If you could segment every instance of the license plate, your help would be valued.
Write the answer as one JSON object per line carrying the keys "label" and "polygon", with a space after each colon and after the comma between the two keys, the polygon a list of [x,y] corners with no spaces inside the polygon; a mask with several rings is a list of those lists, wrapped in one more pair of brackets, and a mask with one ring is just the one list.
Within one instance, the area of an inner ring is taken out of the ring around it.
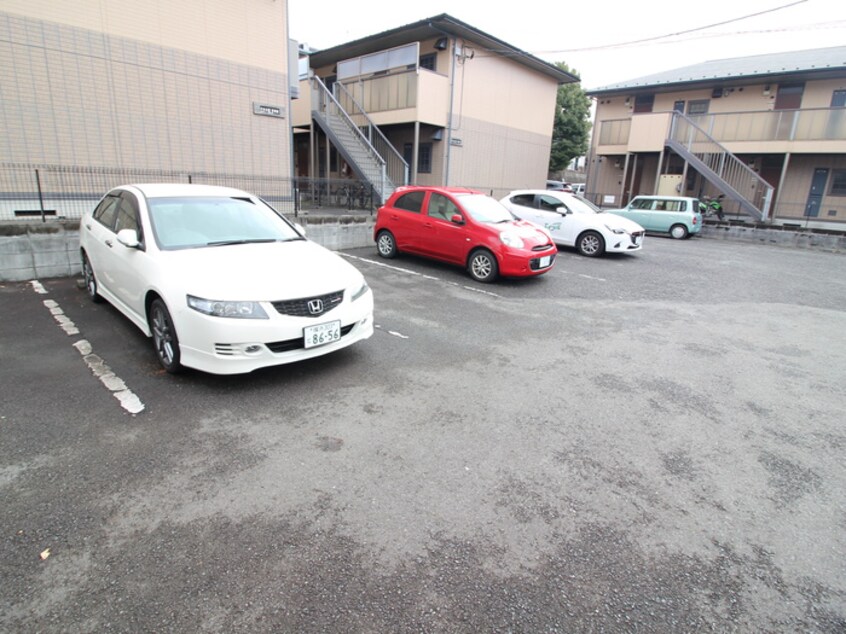
{"label": "license plate", "polygon": [[304,346],[306,349],[328,344],[340,340],[341,336],[341,321],[331,322],[310,326],[304,328]]}
{"label": "license plate", "polygon": [[551,262],[551,256],[544,256],[540,258],[539,263],[539,268],[545,268],[549,266]]}

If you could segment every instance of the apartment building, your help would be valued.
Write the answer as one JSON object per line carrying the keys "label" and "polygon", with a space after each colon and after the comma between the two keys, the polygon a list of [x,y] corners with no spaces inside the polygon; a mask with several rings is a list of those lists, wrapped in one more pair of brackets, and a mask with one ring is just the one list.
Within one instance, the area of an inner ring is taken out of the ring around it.
{"label": "apartment building", "polygon": [[588,168],[587,195],[604,206],[621,206],[638,194],[678,194],[700,197],[724,195],[724,208],[741,219],[822,228],[846,229],[846,46],[709,61],[587,91],[597,104]]}
{"label": "apartment building", "polygon": [[[127,178],[168,179],[176,178],[215,179],[221,184],[247,185],[259,178],[291,178],[290,97],[299,87],[295,53],[290,57],[286,0],[184,0],[152,3],[141,0],[4,0],[0,5],[0,190],[8,196],[29,197],[36,191],[35,174],[39,177],[38,188],[45,194],[68,189],[86,173],[90,182],[76,187],[94,190]],[[16,206],[12,211],[0,209],[0,219],[18,211]]]}
{"label": "apartment building", "polygon": [[499,196],[514,188],[543,187],[547,174],[558,85],[578,81],[576,77],[448,15],[444,14],[308,55],[308,71],[292,110],[297,175],[312,177],[357,178],[371,183],[380,198],[385,199],[395,187],[407,183],[474,187]]}

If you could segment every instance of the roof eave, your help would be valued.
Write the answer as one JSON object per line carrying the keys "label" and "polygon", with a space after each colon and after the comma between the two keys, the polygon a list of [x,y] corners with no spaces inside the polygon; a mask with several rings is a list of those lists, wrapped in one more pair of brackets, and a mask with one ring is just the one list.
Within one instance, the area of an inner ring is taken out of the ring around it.
{"label": "roof eave", "polygon": [[310,57],[310,67],[315,68],[326,66],[347,59],[440,35],[445,35],[462,38],[490,51],[498,53],[534,70],[550,77],[562,84],[579,82],[580,78],[574,74],[563,71],[554,65],[533,56],[446,14],[436,16],[370,36],[312,53]]}

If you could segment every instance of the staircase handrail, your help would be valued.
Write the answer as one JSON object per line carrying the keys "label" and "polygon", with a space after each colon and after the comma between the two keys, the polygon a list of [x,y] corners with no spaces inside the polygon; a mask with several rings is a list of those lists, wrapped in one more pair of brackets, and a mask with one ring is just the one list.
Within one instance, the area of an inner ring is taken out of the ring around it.
{"label": "staircase handrail", "polygon": [[[720,168],[711,167],[704,159],[699,159],[721,179],[729,185],[752,206],[759,210],[763,219],[767,218],[774,188],[763,178],[700,127],[690,118],[678,111],[674,111],[670,126],[669,138],[682,146],[693,155],[720,154]],[[726,172],[730,172],[744,176],[750,181],[761,186],[763,193],[760,207],[737,187],[738,181],[732,182],[725,176]],[[716,148],[716,152],[706,152],[693,150],[693,134],[689,134],[687,139],[677,137],[683,135],[682,126],[678,125],[679,120],[684,122],[690,131],[694,131],[703,138],[697,138],[696,143],[707,143]],[[726,166],[726,158],[730,161],[730,165]]]}
{"label": "staircase handrail", "polygon": [[355,107],[354,115],[363,117],[367,122],[367,126],[372,133],[374,130],[379,140],[378,149],[382,150],[381,155],[387,159],[389,177],[393,184],[404,185],[409,183],[409,166],[405,159],[388,139],[353,95],[342,82],[337,82],[332,86],[338,89]]}
{"label": "staircase handrail", "polygon": [[[356,136],[365,145],[368,150],[381,165],[384,172],[386,161],[354,122],[332,93],[317,75],[312,77],[313,82],[323,96],[332,102],[336,107],[339,116]],[[321,107],[321,112],[325,112],[327,108],[322,100],[318,100]]]}

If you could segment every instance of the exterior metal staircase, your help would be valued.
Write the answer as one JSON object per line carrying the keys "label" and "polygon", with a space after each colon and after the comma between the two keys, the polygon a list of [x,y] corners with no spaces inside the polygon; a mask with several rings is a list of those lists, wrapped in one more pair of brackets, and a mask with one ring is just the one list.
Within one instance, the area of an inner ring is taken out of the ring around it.
{"label": "exterior metal staircase", "polygon": [[739,205],[740,209],[759,221],[768,217],[773,195],[774,188],[736,156],[711,137],[692,120],[680,112],[675,112],[671,122],[669,135],[665,142],[667,146],[686,160],[711,184]]}
{"label": "exterior metal staircase", "polygon": [[318,77],[314,76],[311,80],[312,102],[312,117],[359,179],[370,184],[380,202],[384,203],[397,187],[408,183],[408,165],[377,127],[339,83],[334,84],[349,111],[342,106],[340,102]]}

